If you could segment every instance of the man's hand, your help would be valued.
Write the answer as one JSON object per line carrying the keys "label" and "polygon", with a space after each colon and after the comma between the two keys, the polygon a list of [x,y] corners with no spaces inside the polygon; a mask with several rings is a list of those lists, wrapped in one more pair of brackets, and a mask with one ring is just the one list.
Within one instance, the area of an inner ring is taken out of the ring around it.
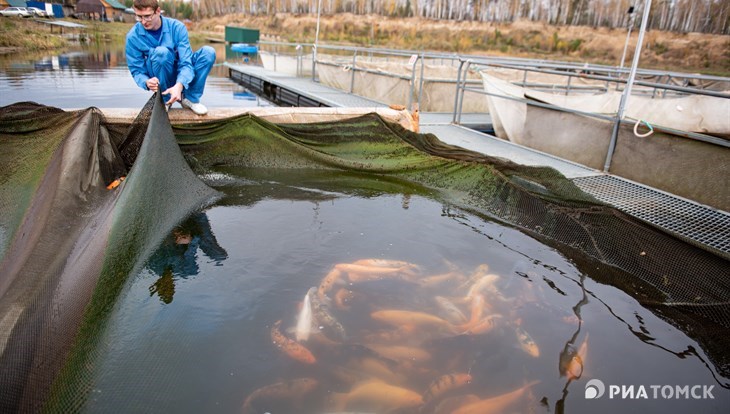
{"label": "man's hand", "polygon": [[170,94],[170,99],[166,103],[167,106],[171,105],[175,102],[178,102],[182,100],[183,85],[179,82],[170,88],[162,92],[163,95]]}
{"label": "man's hand", "polygon": [[159,88],[159,79],[155,77],[154,77],[147,80],[146,83],[148,90],[152,91],[157,92]]}

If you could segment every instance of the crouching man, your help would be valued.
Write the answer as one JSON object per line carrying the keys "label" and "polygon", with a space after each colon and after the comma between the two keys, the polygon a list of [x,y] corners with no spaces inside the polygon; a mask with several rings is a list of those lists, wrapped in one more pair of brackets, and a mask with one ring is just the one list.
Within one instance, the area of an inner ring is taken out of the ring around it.
{"label": "crouching man", "polygon": [[215,51],[211,46],[204,46],[193,54],[190,44],[187,29],[183,23],[171,18],[163,17],[157,0],[134,0],[133,6],[137,23],[126,35],[126,56],[128,67],[137,85],[143,89],[162,93],[167,106],[179,101],[183,107],[191,110],[198,115],[206,115],[207,109],[200,101],[208,75],[215,61]]}

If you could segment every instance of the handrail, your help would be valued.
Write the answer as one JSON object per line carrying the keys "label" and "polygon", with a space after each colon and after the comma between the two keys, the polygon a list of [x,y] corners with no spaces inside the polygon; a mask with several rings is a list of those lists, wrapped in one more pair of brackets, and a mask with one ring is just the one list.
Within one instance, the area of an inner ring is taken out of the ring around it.
{"label": "handrail", "polygon": [[[455,91],[452,122],[460,125],[463,108],[464,98],[466,92],[499,97],[553,110],[557,110],[623,124],[628,122],[623,120],[617,122],[616,116],[586,112],[557,106],[533,100],[489,93],[482,88],[468,87],[481,83],[467,78],[468,71],[475,67],[493,67],[524,71],[523,81],[511,82],[518,85],[534,87],[547,86],[543,84],[527,82],[527,73],[531,72],[557,75],[566,77],[566,84],[550,85],[550,89],[565,89],[566,94],[580,90],[604,91],[610,89],[612,82],[618,88],[628,83],[622,76],[627,73],[627,69],[600,65],[592,65],[517,58],[459,55],[432,52],[400,50],[366,47],[330,45],[318,44],[319,50],[338,50],[352,53],[352,62],[349,66],[343,62],[339,63],[314,59],[312,63],[312,78],[316,79],[316,64],[349,67],[352,72],[350,83],[350,92],[354,92],[355,71],[378,74],[410,81],[408,105],[411,110],[416,86],[416,70],[419,60],[421,68],[418,86],[418,105],[420,106],[425,82],[440,83],[455,83]],[[638,80],[633,84],[652,89],[652,97],[657,96],[657,91],[661,90],[660,96],[664,97],[670,91],[680,94],[695,94],[730,99],[730,94],[706,89],[669,84],[678,81],[687,84],[691,80],[730,82],[730,78],[707,75],[648,70],[638,70],[639,77],[656,76],[668,83],[662,83]],[[378,71],[357,65],[359,55],[372,57],[378,54],[387,56],[408,57],[417,56],[410,66],[410,76],[384,71]],[[458,63],[457,80],[441,78],[427,78],[424,74],[424,69],[429,59],[440,59]],[[725,147],[730,147],[730,142],[721,138],[694,132],[680,131],[660,126],[653,126],[656,130]],[[260,41],[261,44],[297,47],[298,55],[302,55],[305,48],[315,46],[310,44]],[[573,77],[607,82],[605,86],[595,86],[575,85],[572,81]]]}
{"label": "handrail", "polygon": [[[587,71],[602,71],[610,74],[623,75],[628,74],[628,68],[618,68],[613,66],[538,59],[481,55],[457,54],[441,52],[383,48],[340,45],[328,45],[320,43],[318,46],[320,50],[324,49],[350,51],[366,51],[370,54],[381,54],[408,57],[414,54],[419,54],[425,59],[447,59],[455,61],[469,59],[475,64],[496,64],[500,62],[517,66],[539,66],[547,68],[560,68]],[[636,72],[641,75],[658,76],[666,76],[675,78],[730,82],[729,78],[720,76],[688,73],[660,70],[646,69],[640,69]],[[312,43],[298,43],[269,41],[261,40],[258,45],[294,46],[299,45],[303,47],[314,47]]]}

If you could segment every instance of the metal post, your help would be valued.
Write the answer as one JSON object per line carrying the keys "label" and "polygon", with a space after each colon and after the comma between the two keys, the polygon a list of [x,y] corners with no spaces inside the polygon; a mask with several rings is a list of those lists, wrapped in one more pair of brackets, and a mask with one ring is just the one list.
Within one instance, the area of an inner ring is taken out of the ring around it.
{"label": "metal post", "polygon": [[315,81],[316,75],[317,50],[320,25],[321,5],[322,0],[318,0],[317,13],[316,29],[315,38],[315,42],[313,46],[313,53],[312,76],[312,80]]}
{"label": "metal post", "polygon": [[626,54],[632,30],[635,20],[634,8],[632,5],[628,10],[629,20],[627,36],[624,47],[620,63],[619,69],[623,69]]}
{"label": "metal post", "polygon": [[297,44],[295,48],[297,52],[297,61],[296,76],[298,77],[302,77],[303,71],[303,48],[301,44]]}
{"label": "metal post", "polygon": [[357,54],[358,52],[356,48],[353,54],[353,59],[351,69],[352,73],[351,76],[350,93],[354,93],[355,72]]}
{"label": "metal post", "polygon": [[316,83],[316,73],[317,53],[317,49],[316,45],[312,45],[312,57],[313,55],[312,64],[312,81]]}
{"label": "metal post", "polygon": [[424,52],[421,52],[421,71],[419,85],[418,105],[419,111],[420,111],[422,100],[423,89],[424,81],[424,77],[425,57]]}
{"label": "metal post", "polygon": [[641,49],[650,11],[652,0],[645,0],[643,17],[631,68],[626,86],[621,97],[609,146],[605,162],[603,171],[608,172],[616,145],[620,124],[624,116],[624,111],[630,96],[638,65]]}
{"label": "metal post", "polygon": [[461,120],[463,108],[463,102],[466,90],[466,83],[467,85],[469,67],[471,66],[471,60],[467,60],[465,69],[464,74],[462,78],[463,82],[461,89],[461,94],[459,98],[458,108],[457,124],[459,125],[461,124]]}
{"label": "metal post", "polygon": [[[416,66],[419,60],[417,55],[411,55],[416,57],[412,64],[412,70],[410,84],[408,100],[407,106],[408,110],[413,110],[413,98],[415,85],[416,73]],[[420,103],[420,96],[419,101]]]}
{"label": "metal post", "polygon": [[460,83],[462,71],[463,65],[464,67],[465,61],[460,59],[459,58],[460,63],[458,72],[457,76],[456,89],[454,105],[454,111],[452,121],[452,123],[457,123],[457,115],[459,98],[460,88]]}

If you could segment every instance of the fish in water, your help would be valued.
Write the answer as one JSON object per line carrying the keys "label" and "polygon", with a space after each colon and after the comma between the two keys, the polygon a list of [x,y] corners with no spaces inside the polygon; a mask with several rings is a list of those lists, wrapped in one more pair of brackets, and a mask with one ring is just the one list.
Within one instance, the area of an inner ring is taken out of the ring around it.
{"label": "fish in water", "polygon": [[392,267],[368,266],[355,264],[338,264],[335,268],[347,274],[349,281],[355,283],[388,278],[401,278],[407,280],[411,280],[418,272],[409,266]]}
{"label": "fish in water", "polygon": [[442,315],[450,322],[454,324],[464,324],[467,320],[466,316],[463,313],[452,301],[444,297],[440,296],[437,296],[434,298],[440,310]]}
{"label": "fish in water", "polygon": [[473,327],[480,323],[486,307],[488,307],[486,300],[482,294],[477,294],[471,298],[471,313],[469,321],[463,324],[458,326],[459,330],[464,331],[468,331]]}
{"label": "fish in water", "polygon": [[346,331],[342,325],[332,314],[329,310],[329,306],[322,301],[318,295],[313,295],[310,297],[313,315],[313,320],[322,326],[326,333],[333,335],[337,340],[345,341],[347,338]]}
{"label": "fish in water", "polygon": [[434,414],[451,414],[458,408],[468,404],[480,401],[479,397],[473,394],[469,394],[467,395],[459,395],[451,397],[446,398],[437,404],[433,411]]}
{"label": "fish in water", "polygon": [[474,296],[483,292],[487,292],[495,294],[500,294],[496,286],[496,282],[500,279],[500,276],[493,274],[488,274],[481,277],[472,284],[469,289],[466,296],[469,299],[474,297]]}
{"label": "fish in water", "polygon": [[369,258],[371,259],[361,259],[354,262],[351,264],[360,265],[374,267],[385,267],[398,268],[409,267],[418,270],[419,266],[415,264],[406,261],[385,259]]}
{"label": "fish in water", "polygon": [[280,330],[281,320],[279,320],[271,327],[271,337],[272,341],[277,347],[279,349],[291,358],[306,364],[313,364],[317,361],[312,353],[307,348],[295,341],[285,336]]}
{"label": "fish in water", "polygon": [[436,316],[426,313],[414,311],[400,310],[379,310],[371,313],[371,318],[378,321],[397,327],[411,325],[419,327],[432,327],[451,332],[454,332],[454,326],[445,320]]}
{"label": "fish in water", "polygon": [[407,360],[421,362],[426,361],[431,359],[431,354],[428,352],[420,348],[402,345],[389,345],[367,344],[366,347],[371,349],[383,357],[396,361]]}
{"label": "fish in water", "polygon": [[422,287],[427,288],[434,288],[446,283],[461,283],[465,277],[459,272],[455,271],[451,271],[446,273],[432,275],[419,279],[418,282]]}
{"label": "fish in water", "polygon": [[345,288],[340,288],[334,295],[335,304],[338,309],[345,310],[349,310],[350,306],[349,304],[355,297],[354,292]]}
{"label": "fish in water", "polygon": [[443,375],[432,382],[427,390],[423,395],[424,402],[428,404],[433,402],[440,398],[448,392],[470,383],[473,377],[468,373],[455,373]]}
{"label": "fish in water", "polygon": [[321,301],[329,301],[328,295],[330,291],[336,283],[341,282],[341,278],[344,273],[335,266],[322,280],[318,288],[318,296]]}
{"label": "fish in water", "polygon": [[404,383],[407,379],[405,375],[397,370],[397,367],[394,362],[386,359],[380,358],[376,356],[364,356],[352,358],[347,362],[346,367],[360,373],[365,374],[371,379],[376,378],[379,380],[388,382],[390,384],[399,384]]}
{"label": "fish in water", "polygon": [[533,357],[537,358],[540,354],[539,348],[533,339],[525,330],[518,326],[514,329],[518,340],[519,347],[528,354]]}
{"label": "fish in water", "polygon": [[492,331],[497,325],[497,324],[502,317],[502,315],[498,314],[494,314],[484,318],[476,324],[470,327],[463,333],[470,335],[480,335],[485,334]]}
{"label": "fish in water", "polygon": [[317,293],[317,288],[312,287],[305,296],[302,307],[297,318],[297,322],[295,336],[297,341],[307,341],[311,332],[312,322],[312,313],[311,296],[316,295]]}
{"label": "fish in water", "polygon": [[540,381],[533,381],[511,392],[494,397],[473,402],[467,403],[462,406],[453,412],[453,414],[488,414],[505,412],[507,408],[522,397],[528,389]]}
{"label": "fish in water", "polygon": [[586,334],[586,338],[580,346],[576,354],[573,355],[568,364],[565,374],[569,380],[574,380],[579,378],[582,376],[587,355],[588,343],[588,334]]}
{"label": "fish in water", "polygon": [[332,393],[332,402],[335,410],[342,410],[348,407],[355,407],[359,409],[374,410],[379,413],[388,412],[400,409],[419,407],[423,404],[422,396],[418,393],[412,390],[392,385],[379,380],[369,380],[364,382],[357,384],[347,393]]}
{"label": "fish in water", "polygon": [[283,401],[287,401],[294,405],[298,405],[302,398],[315,390],[318,385],[318,380],[311,378],[300,378],[271,384],[257,389],[246,398],[242,407],[242,412],[245,414],[253,412],[254,406],[265,404],[277,403]]}

